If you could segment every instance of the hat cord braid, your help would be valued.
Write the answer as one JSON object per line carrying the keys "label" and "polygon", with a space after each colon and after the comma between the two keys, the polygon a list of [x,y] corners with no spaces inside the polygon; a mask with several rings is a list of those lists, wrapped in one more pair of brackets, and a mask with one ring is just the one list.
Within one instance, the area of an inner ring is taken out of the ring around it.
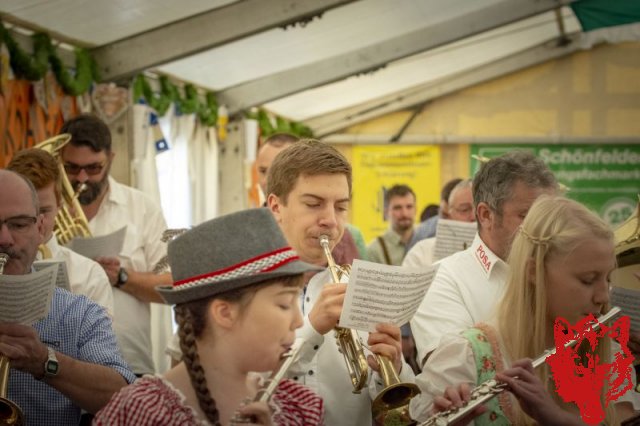
{"label": "hat cord braid", "polygon": [[207,385],[204,370],[200,363],[193,327],[191,313],[188,308],[182,306],[176,305],[174,309],[176,316],[176,320],[179,326],[179,335],[180,345],[184,361],[191,380],[191,383],[196,393],[200,407],[205,414],[208,420],[215,426],[221,426],[219,419],[219,413],[214,399],[211,395]]}

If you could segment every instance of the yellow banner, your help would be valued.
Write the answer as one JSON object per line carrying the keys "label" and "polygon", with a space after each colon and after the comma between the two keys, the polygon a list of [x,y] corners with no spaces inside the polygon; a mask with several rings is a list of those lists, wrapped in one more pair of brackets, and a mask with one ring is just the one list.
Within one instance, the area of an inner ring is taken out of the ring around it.
{"label": "yellow banner", "polygon": [[439,204],[439,193],[441,188],[440,175],[440,147],[436,145],[366,145],[362,146],[358,145],[353,148],[352,156],[353,178],[353,193],[352,216],[353,224],[360,228],[367,244],[387,230],[389,225],[384,219],[384,192],[395,184],[405,184],[411,187],[416,195],[416,221],[424,207],[429,204]]}

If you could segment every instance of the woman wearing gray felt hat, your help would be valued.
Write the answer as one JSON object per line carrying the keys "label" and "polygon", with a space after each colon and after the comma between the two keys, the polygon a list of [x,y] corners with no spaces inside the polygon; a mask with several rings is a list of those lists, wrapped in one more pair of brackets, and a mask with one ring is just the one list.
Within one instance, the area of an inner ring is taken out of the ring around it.
{"label": "woman wearing gray felt hat", "polygon": [[280,381],[269,403],[252,402],[260,389],[260,383],[255,372],[271,371],[277,368],[283,354],[289,350],[295,340],[295,330],[303,324],[298,302],[303,284],[303,274],[320,268],[301,261],[287,243],[272,215],[267,209],[251,209],[210,220],[184,233],[169,244],[168,254],[174,281],[172,286],[157,289],[164,299],[175,306],[183,361],[161,377],[146,376],[121,391],[96,415],[95,424],[177,425],[210,423],[226,425],[240,417],[252,424],[271,425],[322,424],[323,403],[321,399],[309,389],[290,380]]}

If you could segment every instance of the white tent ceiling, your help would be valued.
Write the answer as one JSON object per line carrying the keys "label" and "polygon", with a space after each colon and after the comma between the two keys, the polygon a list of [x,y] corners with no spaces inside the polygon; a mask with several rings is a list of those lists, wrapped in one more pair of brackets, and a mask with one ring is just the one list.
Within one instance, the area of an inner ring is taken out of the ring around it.
{"label": "white tent ceiling", "polygon": [[[179,80],[217,91],[232,112],[261,104],[274,113],[310,124],[318,133],[328,133],[375,115],[413,106],[445,93],[573,51],[576,47],[557,46],[561,34],[558,15],[567,34],[579,32],[579,24],[569,8],[557,9],[564,3],[556,0],[233,0],[92,0],[0,0],[0,9],[6,22],[18,22],[29,28],[46,30],[59,39],[94,48],[93,52],[106,77],[121,81],[142,69],[172,76]],[[303,25],[281,26],[323,11],[322,16]]]}

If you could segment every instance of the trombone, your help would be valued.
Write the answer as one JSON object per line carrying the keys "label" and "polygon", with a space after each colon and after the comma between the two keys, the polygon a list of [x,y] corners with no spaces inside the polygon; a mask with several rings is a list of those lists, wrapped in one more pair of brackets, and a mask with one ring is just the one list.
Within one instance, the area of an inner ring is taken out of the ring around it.
{"label": "trombone", "polygon": [[71,135],[67,133],[63,133],[37,144],[35,148],[41,149],[49,153],[58,161],[62,193],[62,198],[57,216],[56,214],[54,232],[58,241],[61,245],[65,245],[71,240],[76,237],[91,237],[91,233],[87,219],[78,200],[78,196],[86,189],[87,185],[83,182],[76,191],[75,191],[68,178],[60,156],[60,152],[65,145],[71,141]]}
{"label": "trombone", "polygon": [[[417,423],[409,416],[409,401],[420,392],[418,386],[412,383],[402,383],[389,358],[374,354],[380,368],[380,375],[384,384],[383,390],[377,395],[372,404],[372,413],[375,423],[383,425],[389,423],[400,425],[413,425]],[[361,341],[355,330],[335,326],[335,336],[346,363],[354,389],[354,393],[359,393],[366,383],[368,376],[368,366]],[[349,278],[350,265],[343,267],[337,265],[334,260],[329,245],[329,237],[325,235],[320,235],[319,240],[328,262],[328,267],[335,282],[341,282],[341,279]]]}
{"label": "trombone", "polygon": [[[3,355],[0,358],[0,425],[15,426],[21,426],[26,424],[23,413],[19,406],[7,398],[8,386],[10,370],[10,359]],[[3,274],[5,264],[9,261],[9,256],[5,253],[0,253],[0,275]]]}

